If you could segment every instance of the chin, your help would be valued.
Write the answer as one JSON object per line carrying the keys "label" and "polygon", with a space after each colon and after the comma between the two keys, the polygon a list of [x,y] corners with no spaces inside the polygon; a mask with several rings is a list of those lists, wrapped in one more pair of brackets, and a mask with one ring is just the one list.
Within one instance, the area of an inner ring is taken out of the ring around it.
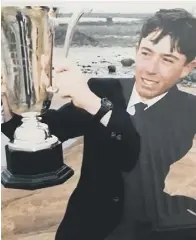
{"label": "chin", "polygon": [[159,95],[158,93],[151,90],[147,89],[140,88],[138,92],[141,97],[147,99],[151,99]]}

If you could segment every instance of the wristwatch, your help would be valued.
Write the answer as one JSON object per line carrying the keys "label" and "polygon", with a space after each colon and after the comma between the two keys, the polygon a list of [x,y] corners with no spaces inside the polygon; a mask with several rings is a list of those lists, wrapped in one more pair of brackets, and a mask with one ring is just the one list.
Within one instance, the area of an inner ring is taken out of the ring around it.
{"label": "wristwatch", "polygon": [[97,113],[94,115],[94,120],[99,121],[101,120],[104,115],[108,112],[113,109],[113,105],[111,101],[106,98],[102,98],[101,101],[101,106]]}

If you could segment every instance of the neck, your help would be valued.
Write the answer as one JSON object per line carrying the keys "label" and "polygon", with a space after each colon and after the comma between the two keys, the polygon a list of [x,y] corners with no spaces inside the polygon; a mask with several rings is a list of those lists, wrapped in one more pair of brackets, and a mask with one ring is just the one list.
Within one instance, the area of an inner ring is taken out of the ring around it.
{"label": "neck", "polygon": [[147,103],[145,102],[149,100],[153,98],[146,98],[140,95],[140,94],[137,89],[137,85],[135,83],[135,90],[142,101],[142,102]]}
{"label": "neck", "polygon": [[169,91],[166,91],[156,96],[151,97],[147,98],[148,97],[141,96],[137,89],[137,85],[135,85],[135,90],[142,101],[143,103],[147,103],[145,102],[152,100],[157,97],[157,98],[160,97],[168,92]]}
{"label": "neck", "polygon": [[[145,104],[147,100],[151,100],[143,97],[137,92],[141,100],[142,100]],[[137,90],[136,89],[136,91],[137,91]]]}

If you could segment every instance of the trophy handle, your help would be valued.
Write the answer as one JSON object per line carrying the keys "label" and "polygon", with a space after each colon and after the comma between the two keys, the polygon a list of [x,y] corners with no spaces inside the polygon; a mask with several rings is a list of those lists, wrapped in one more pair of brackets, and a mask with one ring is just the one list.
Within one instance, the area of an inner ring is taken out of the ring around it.
{"label": "trophy handle", "polygon": [[[65,58],[67,58],[69,53],[69,51],[71,44],[74,32],[79,21],[83,14],[92,12],[92,9],[80,9],[79,11],[75,11],[72,15],[69,21],[68,25],[64,42],[64,52]],[[48,15],[53,29],[53,35],[51,55],[53,55],[53,51],[55,38],[55,29],[59,24],[63,23],[67,23],[68,22],[64,22],[59,18],[57,18],[57,9],[56,7],[54,11],[54,8],[53,11],[49,11]],[[51,96],[47,101],[45,101],[43,106],[42,113],[49,109],[51,102],[51,100],[54,94],[58,93],[59,89],[55,86],[55,84],[53,80],[53,75],[52,70],[54,70],[54,67],[50,66],[51,72],[51,82],[50,87],[47,88],[47,92],[51,94],[48,95]],[[53,59],[53,56],[51,56],[51,59]],[[51,64],[53,64],[52,61]]]}
{"label": "trophy handle", "polygon": [[[68,25],[67,32],[65,37],[64,46],[64,52],[66,59],[68,56],[69,50],[72,40],[74,32],[76,28],[77,24],[82,16],[83,14],[87,13],[87,12],[86,10],[83,9],[77,12],[74,12],[70,19],[70,21]],[[91,9],[89,10],[88,10],[88,14],[89,13],[93,10]]]}
{"label": "trophy handle", "polygon": [[[77,24],[82,16],[83,14],[92,12],[92,9],[82,9],[78,11],[75,11],[72,15],[68,24],[67,30],[64,42],[64,52],[66,59],[68,56],[69,50],[72,40],[74,32],[76,28]],[[54,26],[58,26],[61,23],[63,23],[63,21],[59,19],[61,18],[54,17],[49,16],[52,21],[54,25]]]}

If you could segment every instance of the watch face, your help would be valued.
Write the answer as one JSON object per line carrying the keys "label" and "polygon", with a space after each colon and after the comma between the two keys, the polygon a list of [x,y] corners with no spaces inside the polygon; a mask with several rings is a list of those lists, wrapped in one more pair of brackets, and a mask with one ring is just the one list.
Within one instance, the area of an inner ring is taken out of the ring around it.
{"label": "watch face", "polygon": [[104,106],[107,108],[111,109],[113,105],[112,104],[107,98],[104,98],[103,101]]}

